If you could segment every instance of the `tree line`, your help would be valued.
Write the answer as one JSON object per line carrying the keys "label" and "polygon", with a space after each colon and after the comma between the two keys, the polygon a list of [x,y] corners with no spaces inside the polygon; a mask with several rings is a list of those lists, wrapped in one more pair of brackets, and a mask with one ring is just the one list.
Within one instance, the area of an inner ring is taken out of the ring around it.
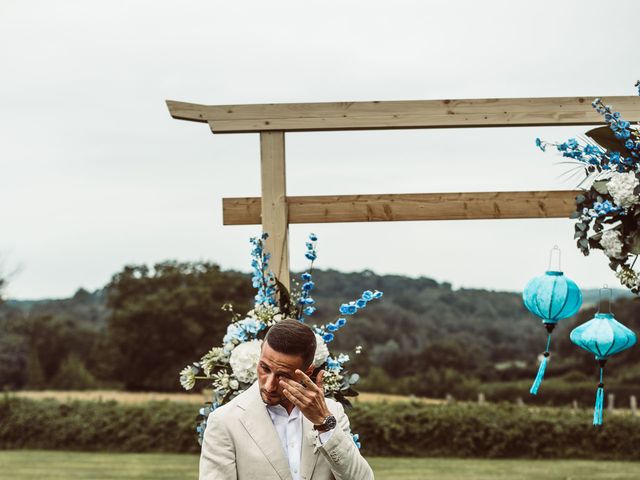
{"label": "tree line", "polygon": [[[81,289],[70,299],[31,302],[5,301],[0,307],[0,387],[5,389],[44,388],[74,389],[93,388],[122,388],[132,390],[178,391],[177,371],[220,343],[229,321],[229,313],[220,309],[224,303],[233,303],[238,313],[250,310],[254,293],[248,274],[223,270],[213,263],[168,261],[151,266],[127,266],[113,276],[108,285],[93,293]],[[525,310],[519,293],[454,288],[425,277],[413,278],[396,275],[378,275],[370,271],[344,273],[333,270],[314,271],[315,288],[313,294],[319,309],[307,322],[324,324],[337,318],[339,304],[358,298],[364,289],[380,289],[386,296],[351,318],[330,346],[333,351],[351,355],[351,368],[363,376],[359,389],[440,397],[450,394],[460,398],[472,397],[485,384],[531,380],[535,374],[538,354],[544,349],[546,334],[539,320]],[[595,360],[569,342],[568,331],[594,314],[594,308],[584,308],[576,317],[561,322],[554,335],[549,375],[570,381],[591,379],[595,371]],[[640,385],[640,350],[632,349],[613,359],[611,373],[620,379]],[[632,299],[619,299],[612,307],[618,318],[635,331],[640,331],[640,304]],[[362,345],[362,354],[355,355],[354,346]]]}

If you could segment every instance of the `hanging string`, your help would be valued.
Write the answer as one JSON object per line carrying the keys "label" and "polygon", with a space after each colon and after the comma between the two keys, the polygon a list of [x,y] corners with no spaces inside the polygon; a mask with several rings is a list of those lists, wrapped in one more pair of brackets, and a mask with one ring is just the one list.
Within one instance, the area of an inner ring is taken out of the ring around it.
{"label": "hanging string", "polygon": [[603,417],[604,395],[603,372],[604,364],[601,360],[600,375],[600,382],[597,389],[593,420],[593,425],[598,426],[602,425]]}
{"label": "hanging string", "polygon": [[606,290],[608,291],[607,302],[607,311],[603,313],[611,313],[612,291],[611,287],[610,289],[607,284],[604,284],[602,288],[599,291],[599,300],[598,309],[597,313],[602,313],[601,310],[602,303],[603,297],[603,291]]}
{"label": "hanging string", "polygon": [[[554,247],[550,250],[548,271],[562,271],[561,268],[561,251],[558,246],[559,245],[554,245]],[[557,268],[554,268],[553,263],[553,256],[554,252],[557,253]]]}
{"label": "hanging string", "polygon": [[548,361],[550,355],[549,351],[551,338],[551,333],[549,333],[545,351],[543,352],[543,356],[535,379],[530,390],[530,394],[536,395],[544,377]]}

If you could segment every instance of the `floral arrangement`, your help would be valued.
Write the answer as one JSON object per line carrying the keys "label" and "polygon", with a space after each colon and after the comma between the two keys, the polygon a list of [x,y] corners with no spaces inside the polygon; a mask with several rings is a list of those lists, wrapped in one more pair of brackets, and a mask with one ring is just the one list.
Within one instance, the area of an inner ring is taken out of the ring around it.
{"label": "floral arrangement", "polygon": [[[609,259],[609,265],[621,283],[635,293],[640,293],[640,274],[633,268],[640,253],[640,128],[638,124],[632,125],[610,106],[604,104],[600,98],[596,98],[591,105],[604,117],[607,126],[594,129],[586,133],[588,138],[580,142],[573,138],[558,144],[548,143],[536,138],[536,145],[544,152],[548,146],[553,146],[567,158],[584,170],[585,177],[579,185],[583,187],[583,192],[576,197],[576,210],[570,217],[577,220],[575,227],[575,236],[578,248],[587,256],[592,249],[602,250]],[[640,81],[635,84],[640,95]]]}
{"label": "floral arrangement", "polygon": [[[208,415],[213,411],[250,387],[257,379],[257,364],[260,356],[262,341],[271,326],[286,318],[294,318],[303,323],[316,312],[315,300],[310,296],[315,287],[312,275],[314,262],[317,258],[317,235],[310,234],[306,243],[305,257],[310,261],[309,269],[301,275],[302,283],[296,281],[290,294],[269,269],[270,254],[265,251],[266,234],[250,239],[252,246],[252,284],[257,291],[254,308],[242,316],[235,312],[232,305],[226,304],[221,308],[231,313],[231,321],[220,346],[214,347],[198,361],[186,366],[179,374],[180,383],[186,391],[193,389],[198,380],[208,380],[213,389],[213,399],[200,409],[196,429],[201,444]],[[344,366],[351,360],[347,354],[331,355],[328,345],[333,340],[336,332],[346,325],[348,317],[365,308],[369,302],[382,297],[383,292],[366,290],[360,298],[341,305],[338,318],[326,324],[312,326],[316,336],[316,350],[313,364],[315,368],[314,376],[324,368],[323,382],[325,395],[349,406],[348,396],[357,396],[354,386],[359,380],[359,375],[348,371]],[[355,354],[361,353],[361,346],[355,348]],[[358,437],[354,434],[354,440],[359,447]]]}

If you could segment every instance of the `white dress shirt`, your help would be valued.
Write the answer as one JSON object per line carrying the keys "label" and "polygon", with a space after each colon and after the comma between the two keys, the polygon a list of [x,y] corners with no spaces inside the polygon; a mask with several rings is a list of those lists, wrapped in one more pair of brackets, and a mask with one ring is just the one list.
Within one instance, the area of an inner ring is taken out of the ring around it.
{"label": "white dress shirt", "polygon": [[[293,480],[300,480],[300,472],[302,445],[302,423],[303,415],[296,405],[289,415],[282,405],[266,405],[270,417],[281,441],[285,454],[288,459],[289,465]],[[333,429],[319,434],[319,438],[322,445],[330,439]]]}

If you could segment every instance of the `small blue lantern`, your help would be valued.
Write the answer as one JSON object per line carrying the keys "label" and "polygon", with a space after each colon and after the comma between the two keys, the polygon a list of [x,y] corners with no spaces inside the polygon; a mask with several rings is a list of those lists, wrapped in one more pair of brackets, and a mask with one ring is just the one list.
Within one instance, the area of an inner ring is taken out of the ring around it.
{"label": "small blue lantern", "polygon": [[[582,295],[578,286],[571,280],[564,275],[560,268],[560,251],[557,245],[550,252],[549,270],[544,274],[529,281],[523,292],[523,300],[526,307],[529,311],[540,317],[548,333],[547,344],[535,379],[530,390],[531,395],[536,395],[544,376],[550,353],[549,352],[551,335],[558,321],[576,315],[582,304]],[[552,269],[553,254],[557,252],[557,268]]]}
{"label": "small blue lantern", "polygon": [[[631,347],[636,343],[636,334],[628,328],[616,320],[610,309],[610,295],[609,297],[609,311],[605,313],[600,313],[600,306],[594,318],[575,328],[570,334],[571,341],[580,347],[594,354],[600,366],[600,382],[597,389],[593,420],[593,425],[597,426],[602,424],[604,397],[603,371],[608,357]],[[602,290],[612,290],[605,287],[599,291],[602,299]]]}

